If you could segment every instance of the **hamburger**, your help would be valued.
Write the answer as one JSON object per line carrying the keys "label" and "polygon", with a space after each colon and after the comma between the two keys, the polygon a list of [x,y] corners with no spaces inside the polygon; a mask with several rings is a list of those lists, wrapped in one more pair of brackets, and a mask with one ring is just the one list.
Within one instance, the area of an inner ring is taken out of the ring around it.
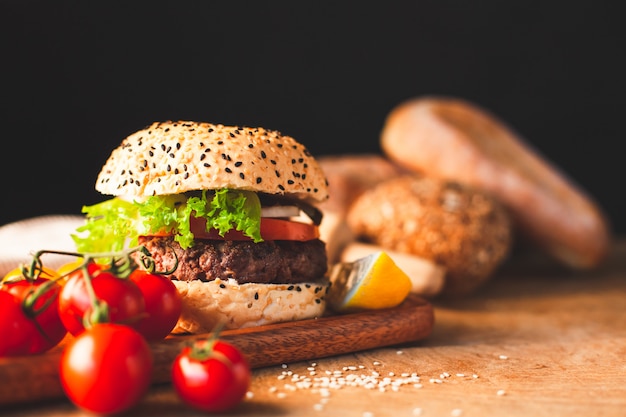
{"label": "hamburger", "polygon": [[150,252],[158,271],[174,271],[169,275],[183,298],[183,310],[174,333],[199,333],[212,331],[219,322],[227,330],[318,317],[324,313],[329,286],[326,248],[318,233],[323,214],[315,205],[328,199],[328,184],[322,169],[307,149],[291,137],[272,130],[188,121],[155,123],[128,136],[110,155],[97,177],[95,189],[110,198],[94,205],[82,207],[87,221],[72,236],[80,252],[118,251],[140,244]]}

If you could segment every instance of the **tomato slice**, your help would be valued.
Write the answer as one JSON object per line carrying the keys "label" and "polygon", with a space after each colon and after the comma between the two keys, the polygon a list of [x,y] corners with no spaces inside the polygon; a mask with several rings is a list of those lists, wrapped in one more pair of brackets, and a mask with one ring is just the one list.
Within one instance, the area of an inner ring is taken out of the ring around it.
{"label": "tomato slice", "polygon": [[260,230],[261,235],[264,240],[287,240],[306,241],[319,238],[319,229],[316,225],[280,219],[270,218],[262,218]]}
{"label": "tomato slice", "polygon": [[[319,229],[316,225],[275,218],[261,218],[260,235],[265,240],[282,240],[305,241],[311,240],[319,238]],[[196,239],[215,240],[252,240],[241,232],[233,229],[227,232],[223,237],[219,235],[218,230],[212,229],[207,232],[205,219],[192,217],[190,223],[190,228]],[[167,234],[156,234],[156,236],[164,236]]]}

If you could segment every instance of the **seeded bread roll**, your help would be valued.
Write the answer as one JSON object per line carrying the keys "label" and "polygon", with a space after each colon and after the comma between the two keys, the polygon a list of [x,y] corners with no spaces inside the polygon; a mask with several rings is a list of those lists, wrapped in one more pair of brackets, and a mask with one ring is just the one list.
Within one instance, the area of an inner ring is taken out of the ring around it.
{"label": "seeded bread roll", "polygon": [[505,208],[489,195],[459,183],[443,181],[424,176],[404,175],[381,183],[361,194],[353,203],[347,217],[348,223],[355,234],[362,241],[375,244],[383,248],[424,258],[444,267],[446,271],[444,286],[441,292],[442,296],[457,296],[470,293],[487,281],[509,253],[513,238],[510,218]]}
{"label": "seeded bread roll", "polygon": [[96,181],[96,190],[102,193],[116,196],[143,197],[154,195],[176,194],[197,190],[228,188],[283,195],[320,202],[328,198],[327,182],[323,172],[316,161],[305,147],[290,137],[275,131],[259,128],[239,127],[197,122],[181,121],[177,122],[157,122],[129,136],[113,151],[103,167]]}
{"label": "seeded bread roll", "polygon": [[386,120],[381,136],[381,148],[391,160],[412,171],[447,180],[462,182],[491,194],[507,207],[512,216],[520,235],[527,238],[563,264],[573,268],[586,269],[598,266],[607,257],[611,240],[608,219],[596,202],[577,184],[535,151],[518,135],[493,115],[473,104],[460,99],[440,97],[419,97],[402,103],[392,110]]}
{"label": "seeded bread roll", "polygon": [[224,325],[224,329],[234,329],[252,327],[287,321],[292,321],[322,316],[324,310],[319,307],[325,305],[325,297],[329,288],[328,281],[293,284],[239,284],[233,280],[217,279],[209,282],[193,281],[173,281],[184,300],[181,315],[173,332],[177,334],[186,333],[198,334],[213,331],[220,322]]}

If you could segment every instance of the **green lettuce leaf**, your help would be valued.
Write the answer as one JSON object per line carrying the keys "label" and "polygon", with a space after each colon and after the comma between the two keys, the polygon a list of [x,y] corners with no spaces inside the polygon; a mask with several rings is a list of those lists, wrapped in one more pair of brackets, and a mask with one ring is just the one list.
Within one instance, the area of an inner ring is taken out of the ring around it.
{"label": "green lettuce leaf", "polygon": [[76,229],[77,233],[71,235],[79,252],[102,252],[119,251],[137,244],[136,225],[139,207],[133,203],[118,198],[114,198],[89,206],[84,206],[81,211],[86,214],[86,223]]}
{"label": "green lettuce leaf", "polygon": [[260,230],[261,204],[257,194],[249,191],[222,189],[208,194],[206,190],[199,195],[178,195],[152,196],[144,202],[128,202],[117,197],[94,205],[83,207],[82,212],[86,214],[86,223],[76,229],[77,233],[72,235],[78,251],[85,252],[99,252],[116,251],[138,244],[138,236],[159,233],[173,233],[177,242],[185,249],[194,245],[194,235],[190,228],[190,216],[206,219],[207,231],[215,228],[222,237],[232,228],[240,231],[257,243],[262,241]]}

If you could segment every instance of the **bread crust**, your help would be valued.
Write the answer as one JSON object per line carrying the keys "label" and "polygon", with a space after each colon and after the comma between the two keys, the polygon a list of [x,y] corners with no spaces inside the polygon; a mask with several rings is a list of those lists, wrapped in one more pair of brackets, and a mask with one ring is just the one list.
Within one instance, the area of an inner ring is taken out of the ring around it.
{"label": "bread crust", "polygon": [[199,280],[187,281],[173,281],[182,297],[182,312],[177,324],[171,333],[178,334],[184,333],[197,334],[211,332],[220,323],[227,329],[235,329],[259,326],[283,322],[315,318],[323,316],[326,305],[326,296],[330,284],[327,277],[314,282],[295,284],[259,284],[253,283],[239,284],[234,280],[218,279],[206,283]]}
{"label": "bread crust", "polygon": [[487,281],[509,253],[513,239],[511,222],[507,211],[499,202],[487,194],[462,184],[416,175],[404,175],[381,183],[361,194],[351,206],[347,219],[351,228],[359,239],[393,251],[415,255],[443,266],[446,270],[445,281],[441,294],[447,296],[456,296],[470,293]]}
{"label": "bread crust", "polygon": [[568,267],[586,269],[598,266],[608,254],[611,239],[608,219],[596,202],[570,178],[543,157],[510,128],[490,113],[467,101],[443,97],[419,97],[402,103],[392,110],[388,116],[381,134],[381,147],[389,158],[405,168],[439,178],[465,183],[492,194],[508,208],[521,235],[528,238]]}
{"label": "bread crust", "polygon": [[95,189],[104,194],[133,197],[148,197],[153,195],[178,194],[189,191],[228,188],[283,195],[315,202],[325,201],[328,197],[327,182],[323,172],[316,161],[305,147],[291,137],[272,130],[187,121],[172,122],[157,122],[125,138],[118,148],[114,149],[98,176]]}

